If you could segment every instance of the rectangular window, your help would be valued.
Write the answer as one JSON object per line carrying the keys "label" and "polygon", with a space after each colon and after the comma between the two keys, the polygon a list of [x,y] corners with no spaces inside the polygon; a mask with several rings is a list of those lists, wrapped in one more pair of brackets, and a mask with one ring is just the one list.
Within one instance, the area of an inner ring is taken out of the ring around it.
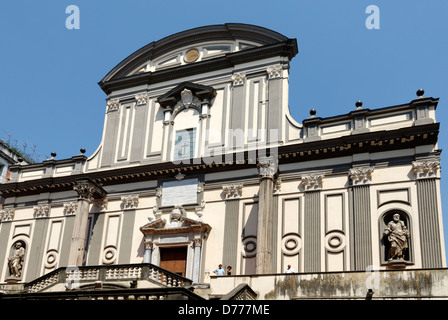
{"label": "rectangular window", "polygon": [[174,160],[178,160],[189,159],[194,158],[195,140],[195,129],[188,129],[176,131],[174,151]]}

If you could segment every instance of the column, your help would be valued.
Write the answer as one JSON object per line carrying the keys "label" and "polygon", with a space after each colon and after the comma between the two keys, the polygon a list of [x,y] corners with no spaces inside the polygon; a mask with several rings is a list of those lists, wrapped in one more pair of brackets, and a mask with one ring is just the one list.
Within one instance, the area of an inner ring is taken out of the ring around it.
{"label": "column", "polygon": [[263,158],[259,159],[258,168],[259,172],[260,184],[258,206],[257,240],[256,257],[256,274],[267,274],[272,273],[273,249],[273,227],[274,229],[273,208],[273,192],[274,188],[273,181],[277,171],[277,159],[273,157],[268,158]]}
{"label": "column", "polygon": [[79,266],[83,265],[83,260],[84,256],[87,233],[88,219],[90,202],[95,198],[93,197],[102,198],[106,196],[106,192],[92,181],[87,179],[85,180],[78,180],[73,188],[78,194],[78,198],[77,209],[72,236],[69,257],[68,262],[68,266]]}
{"label": "column", "polygon": [[144,261],[142,262],[147,263],[151,263],[151,259],[153,247],[153,241],[146,238],[145,241],[145,246]]}
{"label": "column", "polygon": [[194,239],[193,244],[194,248],[193,267],[193,275],[192,277],[193,283],[199,283],[200,277],[200,269],[201,255],[202,239]]}

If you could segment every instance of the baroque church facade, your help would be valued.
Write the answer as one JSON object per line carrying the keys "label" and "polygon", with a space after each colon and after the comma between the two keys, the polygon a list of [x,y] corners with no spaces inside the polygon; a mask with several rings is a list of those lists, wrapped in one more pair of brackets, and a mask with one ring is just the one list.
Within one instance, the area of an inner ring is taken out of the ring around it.
{"label": "baroque church facade", "polygon": [[[384,272],[446,268],[440,189],[440,152],[437,145],[439,126],[435,116],[438,99],[424,96],[424,90],[418,90],[415,100],[371,110],[358,101],[350,113],[322,118],[313,110],[300,124],[290,116],[288,103],[289,64],[298,52],[297,41],[266,28],[243,24],[225,24],[201,27],[181,32],[148,44],[121,61],[98,84],[107,96],[102,140],[96,151],[88,158],[84,153],[62,160],[52,158],[37,164],[17,163],[10,167],[11,179],[0,186],[4,204],[0,218],[0,284],[20,286],[33,293],[67,290],[67,279],[77,279],[83,284],[101,286],[100,279],[142,279],[150,274],[179,284],[206,285],[222,281],[212,273],[219,264],[232,267],[232,277],[282,274],[289,264],[297,274],[319,274],[363,272],[371,268]],[[133,289],[146,286],[138,280]],[[155,286],[150,280],[146,287]]]}

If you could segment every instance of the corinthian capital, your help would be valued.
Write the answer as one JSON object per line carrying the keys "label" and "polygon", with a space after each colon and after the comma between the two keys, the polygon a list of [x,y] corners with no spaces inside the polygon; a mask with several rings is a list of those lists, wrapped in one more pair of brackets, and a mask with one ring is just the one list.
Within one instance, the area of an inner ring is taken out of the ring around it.
{"label": "corinthian capital", "polygon": [[34,213],[34,217],[37,218],[46,218],[49,216],[51,208],[51,206],[47,204],[48,205],[38,205],[33,207]]}
{"label": "corinthian capital", "polygon": [[139,195],[130,195],[126,196],[123,196],[121,197],[122,205],[124,209],[129,209],[136,208],[138,205],[139,199]]}
{"label": "corinthian capital", "polygon": [[356,168],[350,169],[349,174],[350,179],[352,180],[353,185],[361,185],[368,184],[371,180],[371,174],[374,170],[374,167],[364,167],[362,168]]}
{"label": "corinthian capital", "polygon": [[435,176],[436,178],[438,173],[441,168],[440,165],[440,161],[436,160],[428,160],[426,161],[416,161],[412,163],[412,170],[416,176],[417,179],[434,178]]}
{"label": "corinthian capital", "polygon": [[114,98],[116,99],[110,99],[107,103],[107,112],[114,111],[118,110],[120,106],[120,103],[118,98]]}
{"label": "corinthian capital", "polygon": [[279,78],[282,77],[283,68],[281,64],[276,64],[278,65],[274,65],[267,68],[267,72],[269,77],[269,79]]}
{"label": "corinthian capital", "polygon": [[76,183],[73,188],[78,194],[78,199],[91,201],[95,198],[103,198],[105,197],[107,193],[106,192],[103,188],[92,181],[88,179],[84,179],[82,180],[77,180]]}
{"label": "corinthian capital", "polygon": [[277,173],[278,167],[277,158],[273,157],[265,157],[259,159],[257,166],[259,173],[259,177],[262,178],[268,178],[273,179],[276,173]]}
{"label": "corinthian capital", "polygon": [[138,106],[139,105],[146,104],[148,101],[149,97],[147,93],[141,93],[136,95],[135,94],[135,98]]}
{"label": "corinthian capital", "polygon": [[14,219],[15,211],[15,209],[13,208],[7,208],[9,209],[0,210],[0,222],[11,221]]}
{"label": "corinthian capital", "polygon": [[301,176],[300,178],[301,182],[300,184],[304,190],[305,191],[313,191],[322,189],[322,182],[324,177],[323,173],[319,175],[313,175]]}
{"label": "corinthian capital", "polygon": [[237,73],[233,75],[232,76],[233,85],[236,86],[244,85],[246,79],[246,75],[243,73]]}
{"label": "corinthian capital", "polygon": [[222,187],[223,189],[223,191],[226,197],[226,199],[236,199],[241,197],[242,193],[243,184],[239,184],[235,185],[233,184],[231,185],[227,185]]}

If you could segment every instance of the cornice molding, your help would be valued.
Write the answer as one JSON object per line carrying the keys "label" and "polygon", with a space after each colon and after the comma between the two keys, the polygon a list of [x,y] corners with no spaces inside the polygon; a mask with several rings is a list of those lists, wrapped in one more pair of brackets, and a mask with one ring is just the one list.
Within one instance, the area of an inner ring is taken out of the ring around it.
{"label": "cornice molding", "polygon": [[[107,170],[56,177],[48,177],[20,182],[11,182],[0,184],[0,193],[4,198],[34,194],[38,194],[43,192],[66,191],[72,190],[78,179],[89,179],[94,182],[106,185],[113,185],[131,182],[152,180],[181,173],[204,172],[221,172],[227,170],[255,168],[256,159],[252,159],[246,151],[243,158],[248,160],[241,164],[224,162],[211,164],[200,159],[193,159],[190,164],[183,163],[179,166],[170,162],[158,163],[130,167],[114,168]],[[415,126],[387,131],[371,132],[354,135],[344,136],[338,138],[281,146],[278,149],[279,164],[285,164],[300,161],[315,161],[323,158],[328,159],[360,153],[370,153],[413,148],[417,146],[436,144],[439,130],[439,123],[432,124]],[[73,160],[56,160],[57,164],[66,164]],[[34,164],[26,167],[35,169],[43,166]],[[22,170],[23,166],[15,166],[15,170]],[[390,143],[393,139],[394,143]]]}

